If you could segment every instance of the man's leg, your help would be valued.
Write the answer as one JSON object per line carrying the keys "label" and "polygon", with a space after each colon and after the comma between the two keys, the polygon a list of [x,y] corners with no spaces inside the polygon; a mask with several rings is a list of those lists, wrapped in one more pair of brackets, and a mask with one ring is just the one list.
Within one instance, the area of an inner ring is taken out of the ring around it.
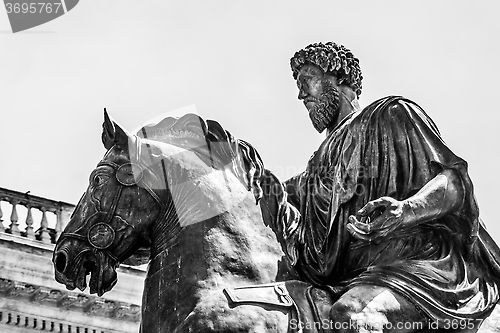
{"label": "man's leg", "polygon": [[385,287],[370,285],[362,285],[353,288],[341,296],[333,305],[330,311],[330,318],[335,323],[334,332],[360,332],[365,333],[370,332],[404,332],[408,333],[418,331],[426,327],[427,320],[420,314],[413,304],[405,298]]}

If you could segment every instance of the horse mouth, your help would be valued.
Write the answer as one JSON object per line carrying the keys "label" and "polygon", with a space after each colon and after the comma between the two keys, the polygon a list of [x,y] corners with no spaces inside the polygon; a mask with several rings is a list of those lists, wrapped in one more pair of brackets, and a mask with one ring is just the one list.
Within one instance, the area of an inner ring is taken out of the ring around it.
{"label": "horse mouth", "polygon": [[[65,285],[67,289],[72,290],[76,288],[83,292],[89,285],[91,294],[96,294],[100,297],[105,293],[109,291],[115,286],[117,279],[116,268],[117,264],[106,255],[98,252],[98,253],[87,255],[79,265],[73,268],[80,267],[72,271],[77,274],[70,274],[69,276],[62,272],[56,272],[56,280]],[[72,267],[67,267],[70,272]]]}
{"label": "horse mouth", "polygon": [[102,253],[100,253],[103,258],[99,261],[89,260],[84,263],[82,269],[81,268],[83,279],[81,279],[83,289],[78,288],[83,291],[87,286],[86,284],[87,276],[90,275],[89,284],[91,294],[96,294],[100,296],[109,291],[114,287],[117,282],[117,277],[115,263],[111,263],[111,259]]}
{"label": "horse mouth", "polygon": [[[90,261],[86,261],[82,266],[82,267],[79,271],[79,273],[75,282],[75,287],[82,291],[84,291],[87,287],[87,276],[88,276],[94,271],[95,271],[97,265],[94,262]],[[92,278],[89,283],[90,284],[92,285]],[[96,275],[95,273],[92,275]]]}

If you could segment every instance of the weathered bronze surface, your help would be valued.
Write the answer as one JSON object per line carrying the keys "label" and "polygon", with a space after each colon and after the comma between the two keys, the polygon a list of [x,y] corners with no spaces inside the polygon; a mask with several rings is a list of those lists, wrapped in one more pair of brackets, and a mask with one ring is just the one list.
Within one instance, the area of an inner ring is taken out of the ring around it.
{"label": "weathered bronze surface", "polygon": [[[327,137],[311,158],[305,172],[283,183],[265,167],[251,144],[236,139],[218,123],[189,114],[179,119],[168,118],[157,124],[143,128],[136,137],[129,134],[105,115],[102,139],[108,151],[91,175],[89,185],[66,229],[61,234],[54,253],[56,279],[70,288],[86,288],[86,274],[91,273],[90,289],[99,295],[111,289],[116,281],[115,268],[126,259],[136,264],[149,260],[142,310],[142,332],[299,332],[380,332],[413,332],[425,329],[460,328],[473,333],[499,300],[500,270],[500,251],[480,222],[466,163],[445,145],[435,124],[417,104],[402,97],[392,96],[380,99],[361,110],[357,101],[362,86],[359,62],[345,46],[318,43],[297,52],[291,60],[293,75],[314,127],[320,132],[326,131]],[[276,237],[265,226],[270,226]]]}

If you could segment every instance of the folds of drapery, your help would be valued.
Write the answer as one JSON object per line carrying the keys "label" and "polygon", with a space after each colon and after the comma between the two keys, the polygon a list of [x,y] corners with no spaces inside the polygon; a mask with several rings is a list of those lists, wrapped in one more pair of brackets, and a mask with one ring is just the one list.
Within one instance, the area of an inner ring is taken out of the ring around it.
{"label": "folds of drapery", "polygon": [[[348,288],[361,283],[377,284],[387,286],[410,298],[420,309],[434,319],[479,318],[487,313],[499,299],[500,267],[496,258],[500,258],[500,251],[488,235],[479,219],[478,207],[474,197],[472,183],[467,173],[467,164],[450,150],[443,141],[436,126],[419,106],[407,99],[392,96],[376,101],[362,111],[347,118],[331,133],[311,158],[306,171],[281,185],[284,191],[267,212],[263,209],[265,219],[275,230],[284,249],[305,281],[318,285],[344,285]],[[369,201],[386,195],[401,200],[412,196],[433,178],[445,169],[453,169],[460,177],[466,194],[460,209],[442,218],[427,222],[410,229],[397,231],[378,244],[354,239],[346,229],[349,215],[353,215]]]}

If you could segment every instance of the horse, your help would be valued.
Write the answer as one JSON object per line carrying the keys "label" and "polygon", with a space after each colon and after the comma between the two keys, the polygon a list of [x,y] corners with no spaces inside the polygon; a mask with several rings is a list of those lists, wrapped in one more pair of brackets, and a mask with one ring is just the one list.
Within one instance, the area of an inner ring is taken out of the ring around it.
{"label": "horse", "polygon": [[[293,272],[283,259],[283,253],[273,232],[263,222],[262,213],[251,190],[259,165],[250,162],[257,152],[248,143],[236,139],[218,123],[190,114],[178,119],[169,117],[157,124],[143,127],[136,136],[131,134],[110,119],[105,110],[102,137],[103,144],[107,152],[91,173],[88,187],[56,244],[53,257],[56,280],[71,290],[77,288],[83,291],[89,282],[90,292],[100,296],[112,289],[117,280],[116,268],[127,259],[136,263],[149,261],[143,295],[141,333],[201,332],[289,332],[292,303],[284,287],[273,282],[290,279]],[[250,295],[258,293],[254,285],[268,286],[276,299],[266,302],[255,302],[233,292],[240,290]]]}

